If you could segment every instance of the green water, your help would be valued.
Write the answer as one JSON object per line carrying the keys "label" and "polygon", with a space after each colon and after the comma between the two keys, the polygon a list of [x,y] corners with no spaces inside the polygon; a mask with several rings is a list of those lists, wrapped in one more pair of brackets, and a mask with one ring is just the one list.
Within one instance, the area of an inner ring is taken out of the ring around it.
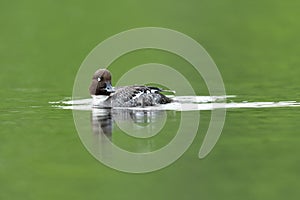
{"label": "green water", "polygon": [[[167,168],[147,174],[129,174],[116,171],[103,165],[91,156],[82,144],[78,136],[73,122],[72,111],[52,108],[48,102],[61,100],[72,96],[73,82],[77,71],[85,56],[100,42],[112,35],[131,28],[147,26],[165,27],[180,31],[190,36],[202,44],[216,62],[223,77],[228,94],[238,95],[233,101],[272,101],[291,100],[300,101],[300,71],[299,64],[300,42],[299,1],[293,0],[284,1],[258,0],[248,2],[231,0],[220,3],[216,1],[122,1],[118,2],[84,1],[0,1],[0,93],[1,97],[0,112],[0,199],[248,199],[299,199],[300,195],[299,189],[300,163],[299,108],[228,109],[225,126],[221,138],[209,156],[202,160],[197,157],[210,117],[210,111],[201,112],[201,124],[195,141],[185,154],[178,160]],[[191,75],[195,72],[184,63],[174,56],[157,52],[138,52],[115,62],[111,67],[115,77],[119,77],[133,66],[151,61],[168,64],[189,76],[198,95],[208,95],[204,84],[198,84],[199,77]],[[122,137],[117,141],[122,144]]]}

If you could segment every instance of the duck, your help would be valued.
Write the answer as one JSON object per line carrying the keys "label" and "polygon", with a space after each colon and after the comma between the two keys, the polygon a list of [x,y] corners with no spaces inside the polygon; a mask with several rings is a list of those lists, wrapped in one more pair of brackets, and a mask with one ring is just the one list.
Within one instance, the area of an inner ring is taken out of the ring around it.
{"label": "duck", "polygon": [[89,88],[89,92],[91,96],[96,97],[100,95],[108,97],[103,102],[105,106],[114,107],[138,107],[155,106],[155,105],[171,103],[173,100],[161,93],[164,92],[170,92],[175,93],[174,91],[166,90],[161,89],[161,88],[143,85],[133,85],[129,86],[113,87],[111,83],[112,76],[109,70],[105,69],[99,69],[93,74],[91,84]]}

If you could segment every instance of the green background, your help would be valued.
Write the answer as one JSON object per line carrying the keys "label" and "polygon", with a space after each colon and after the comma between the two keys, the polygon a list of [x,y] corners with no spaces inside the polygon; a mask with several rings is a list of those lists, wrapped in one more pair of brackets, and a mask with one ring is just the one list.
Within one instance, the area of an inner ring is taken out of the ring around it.
{"label": "green background", "polygon": [[[81,143],[74,126],[71,110],[53,109],[48,101],[56,101],[71,97],[74,78],[81,63],[86,56],[98,43],[115,34],[132,28],[148,26],[165,27],[185,33],[199,42],[209,53],[216,63],[223,77],[228,95],[238,95],[234,101],[278,101],[289,100],[300,101],[300,66],[299,54],[300,50],[300,2],[295,0],[279,1],[275,0],[249,1],[228,0],[224,1],[201,0],[187,1],[168,0],[160,1],[39,1],[35,0],[21,1],[0,0],[0,92],[1,98],[0,113],[0,199],[174,199],[285,199],[300,199],[299,189],[300,163],[299,108],[236,109],[228,110],[225,126],[221,138],[209,156],[202,160],[198,159],[197,155],[209,121],[210,112],[201,112],[201,125],[196,139],[193,144],[179,160],[167,168],[147,174],[128,174],[116,171],[101,164],[90,155]],[[191,79],[194,88],[199,77],[183,62],[171,55],[154,51],[146,51],[127,55],[111,65],[112,74],[117,78],[135,65],[151,61],[160,62],[173,66]],[[195,88],[198,95],[207,95],[206,86],[202,84]]]}

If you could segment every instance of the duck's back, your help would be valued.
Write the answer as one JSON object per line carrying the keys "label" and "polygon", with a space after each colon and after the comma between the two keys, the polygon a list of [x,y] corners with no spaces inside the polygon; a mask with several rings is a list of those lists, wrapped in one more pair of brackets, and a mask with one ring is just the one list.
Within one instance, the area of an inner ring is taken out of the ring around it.
{"label": "duck's back", "polygon": [[115,88],[115,92],[106,100],[113,107],[131,107],[140,106],[144,107],[147,106],[151,106],[159,104],[163,104],[170,103],[172,100],[164,95],[160,93],[160,89],[155,87],[139,86],[124,86],[126,87],[121,87]]}

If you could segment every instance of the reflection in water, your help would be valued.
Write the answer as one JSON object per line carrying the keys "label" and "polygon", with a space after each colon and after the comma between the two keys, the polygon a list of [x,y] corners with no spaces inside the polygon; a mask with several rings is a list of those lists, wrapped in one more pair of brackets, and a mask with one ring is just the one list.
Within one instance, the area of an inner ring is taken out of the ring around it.
{"label": "reflection in water", "polygon": [[160,132],[164,125],[167,119],[167,115],[165,111],[146,110],[134,110],[101,108],[93,108],[91,114],[91,122],[94,138],[94,145],[93,151],[98,154],[102,157],[111,157],[112,148],[111,143],[114,143],[112,135],[113,135],[114,129],[120,128],[125,134],[137,138],[148,138],[148,140],[137,140],[137,152],[148,152],[152,151],[155,145],[153,145],[153,140],[149,139],[151,137],[155,135]]}
{"label": "reflection in water", "polygon": [[111,109],[93,109],[91,114],[92,128],[93,131],[95,135],[105,134],[108,138],[111,138],[112,132],[112,122],[111,113]]}
{"label": "reflection in water", "polygon": [[[92,151],[95,153],[101,153],[103,157],[104,156],[106,157],[110,157],[111,152],[110,147],[111,149],[111,145],[109,144],[109,140],[111,140],[112,136],[112,125],[111,110],[109,109],[93,109],[91,115],[91,121],[94,139],[93,140],[93,146]],[[106,152],[107,153],[102,153],[102,152]]]}

